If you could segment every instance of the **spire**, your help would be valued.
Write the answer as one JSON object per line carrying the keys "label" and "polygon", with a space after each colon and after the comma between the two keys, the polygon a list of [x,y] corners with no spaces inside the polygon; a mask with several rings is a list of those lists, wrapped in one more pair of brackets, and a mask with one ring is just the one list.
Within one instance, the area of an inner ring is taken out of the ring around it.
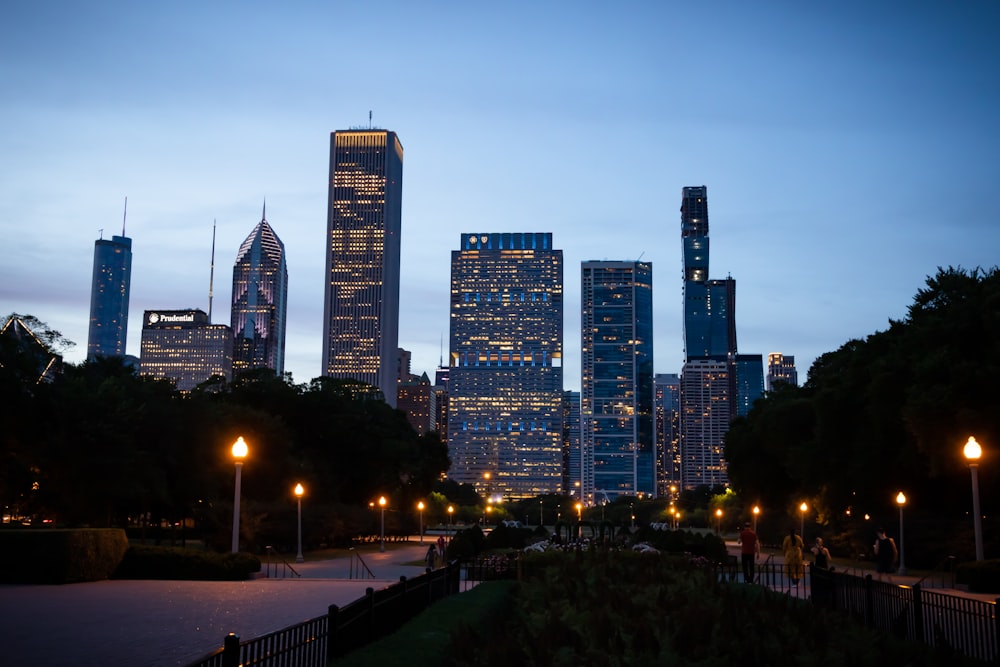
{"label": "spire", "polygon": [[123,217],[122,236],[124,239],[125,235],[125,225],[127,214],[127,196],[125,196],[125,199]]}
{"label": "spire", "polygon": [[265,196],[263,203],[262,218],[262,222],[266,222],[266,198]]}

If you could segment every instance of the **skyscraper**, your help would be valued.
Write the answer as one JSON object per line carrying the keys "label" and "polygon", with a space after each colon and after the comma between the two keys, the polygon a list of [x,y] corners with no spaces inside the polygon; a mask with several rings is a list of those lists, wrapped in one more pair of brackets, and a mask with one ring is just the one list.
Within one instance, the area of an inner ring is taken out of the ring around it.
{"label": "skyscraper", "polygon": [[562,484],[562,403],[563,251],[553,249],[551,233],[462,234],[460,250],[452,252],[448,444],[452,464],[449,476],[457,482],[474,484],[480,492],[517,499],[560,492]]}
{"label": "skyscraper", "polygon": [[125,357],[126,347],[132,254],[131,249],[132,240],[124,236],[124,225],[122,236],[113,236],[111,240],[100,239],[95,242],[88,339],[87,359],[92,360],[98,356],[111,357]]}
{"label": "skyscraper", "polygon": [[621,495],[656,495],[655,439],[653,424],[653,367],[652,268],[650,263],[622,261],[590,261],[582,263],[581,320],[581,439],[584,470],[590,469],[581,481],[586,502],[612,500]]}
{"label": "skyscraper", "polygon": [[658,467],[657,476],[658,491],[660,496],[666,496],[670,487],[679,485],[681,462],[679,445],[680,441],[680,415],[681,411],[680,392],[680,376],[676,374],[655,374],[654,379],[654,406],[657,460]]}
{"label": "skyscraper", "polygon": [[735,378],[732,404],[734,408],[731,412],[731,416],[746,416],[752,408],[755,401],[763,395],[764,389],[763,359],[761,354],[737,354],[732,365]]}
{"label": "skyscraper", "polygon": [[775,387],[776,383],[783,382],[794,386],[798,386],[798,379],[794,356],[780,353],[770,353],[768,356],[768,366],[766,380],[766,391],[772,391]]}
{"label": "skyscraper", "polygon": [[322,372],[329,377],[356,379],[378,387],[389,405],[396,406],[402,175],[403,149],[394,131],[368,129],[336,131],[331,134],[329,182]]}
{"label": "skyscraper", "polygon": [[200,309],[144,311],[139,374],[173,381],[179,391],[186,392],[192,390],[199,384],[217,376],[231,380],[233,336],[229,326],[211,324],[206,313]]}
{"label": "skyscraper", "polygon": [[283,374],[286,321],[286,311],[288,278],[284,246],[267,221],[265,207],[262,213],[262,218],[239,248],[234,266],[231,315],[231,327],[233,334],[233,374],[254,368],[269,368],[279,375]]}
{"label": "skyscraper", "polygon": [[680,383],[681,403],[682,408],[680,441],[681,461],[681,483],[683,488],[692,489],[701,485],[712,487],[729,484],[723,452],[723,439],[731,421],[729,400],[730,378],[730,366],[724,361],[709,359],[694,359],[685,363]]}

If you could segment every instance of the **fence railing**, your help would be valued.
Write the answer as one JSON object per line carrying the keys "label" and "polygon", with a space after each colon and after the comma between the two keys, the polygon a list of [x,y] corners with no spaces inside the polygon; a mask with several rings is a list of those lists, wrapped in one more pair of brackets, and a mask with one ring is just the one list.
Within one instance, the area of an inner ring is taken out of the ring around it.
{"label": "fence railing", "polygon": [[454,562],[441,569],[429,571],[412,579],[401,577],[399,582],[378,591],[368,587],[365,596],[343,607],[331,604],[327,614],[254,639],[243,641],[232,632],[224,638],[223,646],[187,667],[265,667],[291,665],[302,667],[325,667],[334,659],[394,631],[431,604],[459,591],[460,565]]}
{"label": "fence railing", "polygon": [[372,579],[376,578],[374,574],[362,557],[352,546],[350,550],[351,554],[349,572],[349,579],[360,579],[365,578]]}
{"label": "fence railing", "polygon": [[267,578],[284,578],[293,577],[300,578],[301,574],[279,554],[271,547],[267,545],[265,552],[264,573]]}

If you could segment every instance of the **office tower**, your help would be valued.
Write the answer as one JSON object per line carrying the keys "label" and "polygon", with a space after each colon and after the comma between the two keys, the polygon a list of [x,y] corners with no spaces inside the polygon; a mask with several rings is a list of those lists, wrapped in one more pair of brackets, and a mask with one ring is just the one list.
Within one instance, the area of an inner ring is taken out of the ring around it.
{"label": "office tower", "polygon": [[731,412],[731,417],[746,416],[752,408],[755,401],[763,395],[764,389],[763,358],[761,354],[737,354],[732,365],[735,379]]}
{"label": "office tower", "polygon": [[574,501],[581,499],[582,481],[580,435],[580,392],[572,391],[563,391],[563,493],[574,497]]}
{"label": "office tower", "polygon": [[771,391],[775,389],[775,383],[782,382],[794,386],[798,385],[797,371],[795,365],[795,358],[791,355],[784,355],[780,353],[770,353],[768,356],[768,367],[766,379],[766,390]]}
{"label": "office tower", "polygon": [[676,487],[680,486],[680,416],[681,412],[680,391],[680,376],[676,374],[655,374],[654,379],[654,405],[657,461],[657,483],[659,495],[663,497],[667,496],[671,486]]}
{"label": "office tower", "polygon": [[200,384],[218,375],[228,381],[231,377],[233,340],[230,326],[211,324],[206,313],[199,309],[185,310],[148,310],[144,312],[139,374],[173,381],[179,391],[188,392]]}
{"label": "office tower", "polygon": [[653,421],[653,340],[652,313],[652,268],[650,263],[622,261],[589,261],[582,264],[581,321],[581,438],[585,475],[582,480],[584,495],[588,503],[611,501],[621,495],[656,496],[655,447]]}
{"label": "office tower", "polygon": [[323,334],[322,373],[331,377],[356,379],[380,388],[386,401],[394,407],[396,403],[402,175],[403,149],[394,131],[368,129],[332,132],[329,180],[326,277]]}
{"label": "office tower", "polygon": [[411,368],[412,352],[399,347],[397,351],[396,372],[397,382],[401,383],[411,381]]}
{"label": "office tower", "polygon": [[449,476],[457,482],[474,484],[478,491],[517,499],[560,492],[562,479],[562,397],[563,251],[553,249],[551,233],[461,234],[460,250],[452,252],[448,437],[451,466]]}
{"label": "office tower", "polygon": [[433,389],[436,410],[433,430],[437,431],[442,441],[448,443],[448,419],[449,397],[448,389],[449,367],[445,366],[440,366],[435,371],[435,378]]}
{"label": "office tower", "polygon": [[108,357],[125,357],[126,349],[132,254],[131,249],[132,240],[124,236],[124,226],[122,236],[113,236],[111,240],[95,240],[88,338],[87,359],[92,360],[99,356]]}
{"label": "office tower", "polygon": [[288,277],[284,246],[267,221],[265,208],[262,213],[262,218],[239,248],[233,270],[231,325],[233,336],[233,374],[256,368],[270,368],[280,375],[284,372],[284,358]]}
{"label": "office tower", "polygon": [[421,376],[409,375],[406,380],[401,380],[397,389],[397,409],[406,413],[407,420],[418,434],[423,435],[433,430],[436,419],[436,395],[426,373]]}
{"label": "office tower", "polygon": [[700,485],[712,487],[729,484],[723,455],[724,435],[728,430],[730,422],[729,390],[730,386],[730,366],[725,360],[695,359],[684,363],[680,385],[682,411],[680,441],[681,467],[681,486],[686,489],[692,489]]}

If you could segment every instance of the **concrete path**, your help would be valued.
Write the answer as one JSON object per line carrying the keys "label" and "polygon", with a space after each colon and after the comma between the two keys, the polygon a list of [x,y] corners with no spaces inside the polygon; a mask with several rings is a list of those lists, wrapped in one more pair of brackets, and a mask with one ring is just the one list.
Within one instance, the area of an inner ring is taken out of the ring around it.
{"label": "concrete path", "polygon": [[367,587],[381,588],[399,581],[399,576],[417,577],[425,568],[407,564],[421,561],[428,547],[413,543],[406,546],[393,545],[385,552],[365,552],[363,558],[378,579],[350,579],[349,557],[295,565],[302,579],[258,579],[240,582],[144,581],[107,581],[56,586],[0,585],[0,663],[6,667],[39,666],[163,667],[185,665],[220,647],[226,634],[232,632],[249,639],[325,614],[330,604],[344,605],[363,596]]}

